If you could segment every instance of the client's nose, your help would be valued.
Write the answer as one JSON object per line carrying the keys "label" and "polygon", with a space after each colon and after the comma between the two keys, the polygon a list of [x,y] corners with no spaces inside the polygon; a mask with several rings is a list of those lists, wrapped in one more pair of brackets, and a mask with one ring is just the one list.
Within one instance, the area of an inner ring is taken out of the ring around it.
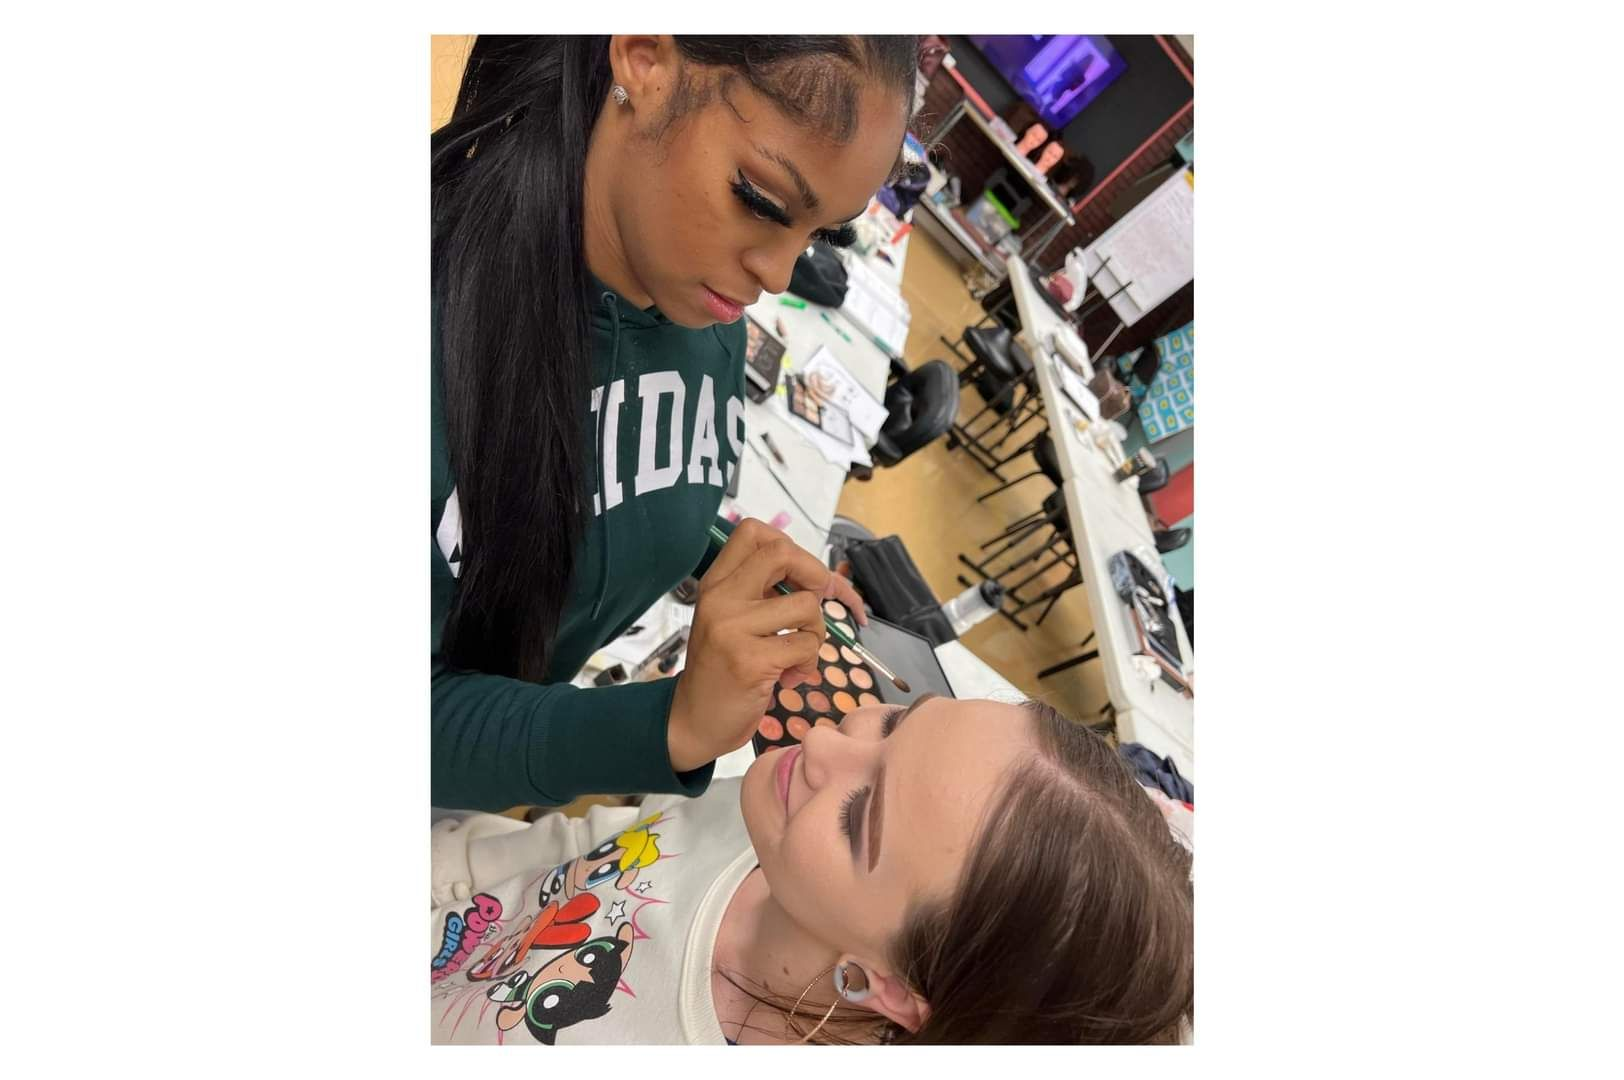
{"label": "client's nose", "polygon": [[866,767],[866,755],[872,753],[877,744],[851,737],[838,728],[814,727],[803,736],[803,772],[808,783],[816,790],[832,782],[838,782],[848,774]]}

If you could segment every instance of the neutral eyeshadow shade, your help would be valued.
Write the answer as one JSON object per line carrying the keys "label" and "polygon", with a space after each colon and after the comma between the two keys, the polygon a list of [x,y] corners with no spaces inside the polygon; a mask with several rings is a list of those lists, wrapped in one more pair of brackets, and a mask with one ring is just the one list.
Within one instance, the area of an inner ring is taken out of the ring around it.
{"label": "neutral eyeshadow shade", "polygon": [[823,605],[823,610],[836,620],[842,620],[847,618],[847,609],[839,602],[835,600],[826,600]]}
{"label": "neutral eyeshadow shade", "polygon": [[856,637],[850,624],[842,621],[836,624],[843,633],[848,637]]}
{"label": "neutral eyeshadow shade", "polygon": [[825,662],[832,663],[837,661],[841,658],[842,652],[834,643],[826,642],[820,646],[819,653],[819,657]]}
{"label": "neutral eyeshadow shade", "polygon": [[837,689],[846,687],[849,681],[846,669],[838,666],[830,666],[824,670],[825,677],[829,684]]}
{"label": "neutral eyeshadow shade", "polygon": [[792,712],[801,710],[803,704],[802,695],[793,689],[780,689],[777,696],[780,704],[787,710]]}
{"label": "neutral eyeshadow shade", "polygon": [[836,722],[831,717],[825,716],[818,719],[813,726],[824,728],[833,728],[837,727]]}
{"label": "neutral eyeshadow shade", "polygon": [[839,654],[848,664],[855,665],[859,665],[863,663],[862,657],[849,647],[843,646],[839,650]]}
{"label": "neutral eyeshadow shade", "polygon": [[797,716],[791,718],[787,721],[786,726],[789,735],[798,741],[803,739],[811,726],[807,720]]}
{"label": "neutral eyeshadow shade", "polygon": [[764,738],[770,741],[778,741],[783,737],[784,731],[783,726],[778,719],[769,715],[764,715],[758,725],[758,731]]}
{"label": "neutral eyeshadow shade", "polygon": [[827,714],[833,710],[828,695],[820,691],[814,690],[809,692],[805,695],[808,708],[815,712]]}
{"label": "neutral eyeshadow shade", "polygon": [[860,689],[871,689],[873,685],[873,678],[864,668],[853,668],[849,671],[851,683]]}
{"label": "neutral eyeshadow shade", "polygon": [[844,691],[840,691],[833,695],[833,702],[836,708],[843,714],[853,711],[857,706],[856,700],[848,693]]}
{"label": "neutral eyeshadow shade", "polygon": [[864,707],[874,706],[883,704],[877,696],[871,693],[863,693],[858,696],[858,703]]}

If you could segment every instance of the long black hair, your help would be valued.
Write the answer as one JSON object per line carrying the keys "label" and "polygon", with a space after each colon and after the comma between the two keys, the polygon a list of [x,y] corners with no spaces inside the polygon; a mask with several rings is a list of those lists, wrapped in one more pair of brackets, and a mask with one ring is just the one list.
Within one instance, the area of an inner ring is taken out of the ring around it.
{"label": "long black hair", "polygon": [[[590,511],[589,402],[591,363],[589,282],[583,239],[585,161],[590,137],[611,86],[608,36],[480,36],[475,41],[451,120],[431,139],[432,271],[447,437],[462,525],[462,559],[456,599],[444,632],[443,648],[451,665],[540,681],[545,674]],[[739,76],[792,117],[844,142],[855,134],[857,94],[865,76],[903,91],[912,114],[918,39],[911,37],[676,37],[684,63],[724,70],[720,81],[678,77],[661,131]]]}

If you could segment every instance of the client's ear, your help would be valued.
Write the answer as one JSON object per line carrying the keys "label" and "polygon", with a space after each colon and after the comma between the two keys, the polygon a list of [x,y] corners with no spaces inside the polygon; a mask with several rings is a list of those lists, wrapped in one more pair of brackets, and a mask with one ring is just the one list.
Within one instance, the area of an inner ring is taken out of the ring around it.
{"label": "client's ear", "polygon": [[929,1016],[929,1004],[925,999],[910,989],[904,980],[894,975],[885,973],[859,960],[847,959],[848,985],[861,990],[857,984],[866,978],[866,987],[869,993],[859,1004],[887,1018],[910,1032],[917,1032]]}

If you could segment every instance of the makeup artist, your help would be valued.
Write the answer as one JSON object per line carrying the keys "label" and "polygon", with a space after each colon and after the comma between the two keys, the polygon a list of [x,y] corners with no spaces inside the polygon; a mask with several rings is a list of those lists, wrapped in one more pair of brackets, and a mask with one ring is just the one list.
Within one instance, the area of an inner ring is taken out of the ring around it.
{"label": "makeup artist", "polygon": [[[743,449],[744,306],[786,288],[796,257],[816,238],[851,243],[851,221],[896,170],[914,95],[917,39],[906,37],[478,37],[449,123],[431,137],[433,338],[431,526],[433,806],[470,809],[559,804],[585,793],[702,793],[716,757],[746,743],[776,687],[814,678],[823,631],[818,598],[835,595],[861,611],[849,583],[766,524],[743,522],[714,560],[706,536]],[[702,576],[686,669],[675,679],[583,690],[569,683],[584,661],[690,573]],[[780,580],[804,592],[787,597],[772,590]]]}

